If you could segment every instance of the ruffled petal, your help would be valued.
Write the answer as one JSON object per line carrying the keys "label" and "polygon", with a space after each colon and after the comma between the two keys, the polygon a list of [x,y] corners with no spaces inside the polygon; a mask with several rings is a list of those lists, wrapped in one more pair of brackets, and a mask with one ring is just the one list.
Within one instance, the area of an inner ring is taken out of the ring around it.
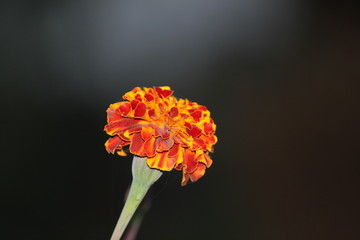
{"label": "ruffled petal", "polygon": [[194,182],[201,178],[205,173],[206,167],[204,164],[200,163],[199,162],[197,169],[193,173],[189,174],[190,178],[191,181]]}
{"label": "ruffled petal", "polygon": [[161,152],[163,153],[158,153],[153,157],[149,158],[148,156],[147,161],[147,163],[150,168],[155,168],[159,169],[163,171],[169,171],[173,169],[176,163],[177,159],[176,157],[171,157],[173,158],[168,157],[168,153],[166,152]]}
{"label": "ruffled petal", "polygon": [[115,136],[108,139],[105,144],[106,150],[110,153],[114,154],[116,149],[120,146],[120,148],[125,145],[130,144],[124,141],[119,137],[117,136]]}
{"label": "ruffled petal", "polygon": [[198,163],[196,160],[196,153],[192,151],[188,150],[190,149],[185,149],[184,152],[184,160],[182,164],[184,165],[183,170],[187,173],[191,173],[195,171],[197,167]]}
{"label": "ruffled petal", "polygon": [[156,151],[159,152],[169,151],[172,146],[173,146],[174,142],[171,138],[165,139],[160,138],[162,137],[158,137],[157,139],[156,137],[155,145]]}
{"label": "ruffled petal", "polygon": [[146,156],[146,152],[144,148],[144,144],[145,142],[142,138],[140,133],[135,133],[137,134],[133,134],[131,138],[130,148],[130,152],[136,155],[141,156]]}
{"label": "ruffled petal", "polygon": [[153,137],[149,138],[149,139],[145,141],[144,146],[143,145],[146,155],[146,156],[151,157],[153,157],[156,153],[155,141],[156,141],[155,137]]}

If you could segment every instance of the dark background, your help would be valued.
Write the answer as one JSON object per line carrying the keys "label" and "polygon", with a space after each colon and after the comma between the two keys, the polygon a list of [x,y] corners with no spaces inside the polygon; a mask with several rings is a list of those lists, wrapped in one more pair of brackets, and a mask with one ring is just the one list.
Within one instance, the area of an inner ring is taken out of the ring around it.
{"label": "dark background", "polygon": [[123,158],[107,154],[103,145],[107,138],[102,128],[106,123],[106,108],[135,86],[172,86],[176,96],[190,99],[208,107],[218,127],[217,134],[219,141],[212,156],[214,163],[201,180],[185,187],[180,187],[181,173],[176,171],[165,175],[155,184],[151,195],[152,203],[139,232],[138,239],[270,239],[279,240],[360,239],[358,167],[360,138],[359,123],[360,40],[358,4],[346,1],[212,0],[181,1],[177,0],[75,1],[2,1],[0,5],[1,31],[1,120],[0,239],[109,239],[122,207],[124,194],[131,180],[131,157]]}

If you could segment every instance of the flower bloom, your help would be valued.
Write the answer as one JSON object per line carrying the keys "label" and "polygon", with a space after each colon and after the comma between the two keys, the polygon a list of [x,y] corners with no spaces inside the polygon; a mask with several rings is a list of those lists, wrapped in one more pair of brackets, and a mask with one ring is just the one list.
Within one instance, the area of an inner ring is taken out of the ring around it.
{"label": "flower bloom", "polygon": [[210,167],[212,163],[209,153],[213,151],[213,146],[217,141],[217,137],[214,135],[216,127],[206,107],[190,101],[186,99],[177,99],[172,96],[173,92],[170,87],[166,87],[142,88],[137,87],[123,96],[124,101],[111,104],[107,110],[107,124],[104,130],[111,136],[105,144],[106,150],[110,153],[116,153],[122,156],[127,156],[123,148],[129,144],[130,153],[146,158],[147,163],[150,168],[155,168],[164,171],[169,171],[174,169],[183,171],[182,185],[185,186],[189,179],[194,182],[201,178],[205,173],[206,168]]}

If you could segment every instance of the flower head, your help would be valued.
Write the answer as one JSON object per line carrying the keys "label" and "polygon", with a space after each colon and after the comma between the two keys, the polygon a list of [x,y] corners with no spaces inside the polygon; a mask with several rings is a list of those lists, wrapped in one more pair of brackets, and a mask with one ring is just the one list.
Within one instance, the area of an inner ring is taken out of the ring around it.
{"label": "flower head", "polygon": [[213,146],[217,141],[217,137],[214,135],[216,127],[206,107],[190,101],[186,99],[177,99],[172,96],[173,92],[170,87],[142,88],[137,87],[123,96],[124,101],[111,104],[107,110],[107,124],[104,130],[111,136],[105,144],[106,150],[110,153],[116,153],[122,156],[127,156],[123,148],[128,145],[130,152],[138,156],[146,158],[147,163],[150,168],[155,168],[164,171],[169,171],[174,169],[183,171],[182,185],[185,186],[189,179],[194,182],[204,175],[206,168],[210,167],[212,163],[209,153],[213,151]]}

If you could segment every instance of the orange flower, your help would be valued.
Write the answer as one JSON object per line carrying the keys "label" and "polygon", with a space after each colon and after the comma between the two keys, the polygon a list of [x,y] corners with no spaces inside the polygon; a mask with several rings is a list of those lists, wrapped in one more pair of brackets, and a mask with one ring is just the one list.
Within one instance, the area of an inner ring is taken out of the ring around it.
{"label": "orange flower", "polygon": [[185,186],[189,179],[194,182],[201,178],[205,173],[206,168],[211,167],[212,161],[208,153],[213,151],[213,146],[217,141],[217,137],[214,135],[216,127],[206,107],[190,101],[186,99],[177,99],[172,96],[173,92],[169,87],[165,86],[161,87],[147,88],[142,89],[138,87],[127,93],[123,97],[126,101],[118,102],[110,105],[107,111],[107,124],[104,130],[111,136],[105,144],[106,149],[109,153],[113,153],[117,152],[120,156],[126,156],[123,147],[129,145],[130,152],[141,157],[146,157],[147,164],[151,168],[155,168],[164,171],[169,171],[174,169],[183,171],[182,185]]}

